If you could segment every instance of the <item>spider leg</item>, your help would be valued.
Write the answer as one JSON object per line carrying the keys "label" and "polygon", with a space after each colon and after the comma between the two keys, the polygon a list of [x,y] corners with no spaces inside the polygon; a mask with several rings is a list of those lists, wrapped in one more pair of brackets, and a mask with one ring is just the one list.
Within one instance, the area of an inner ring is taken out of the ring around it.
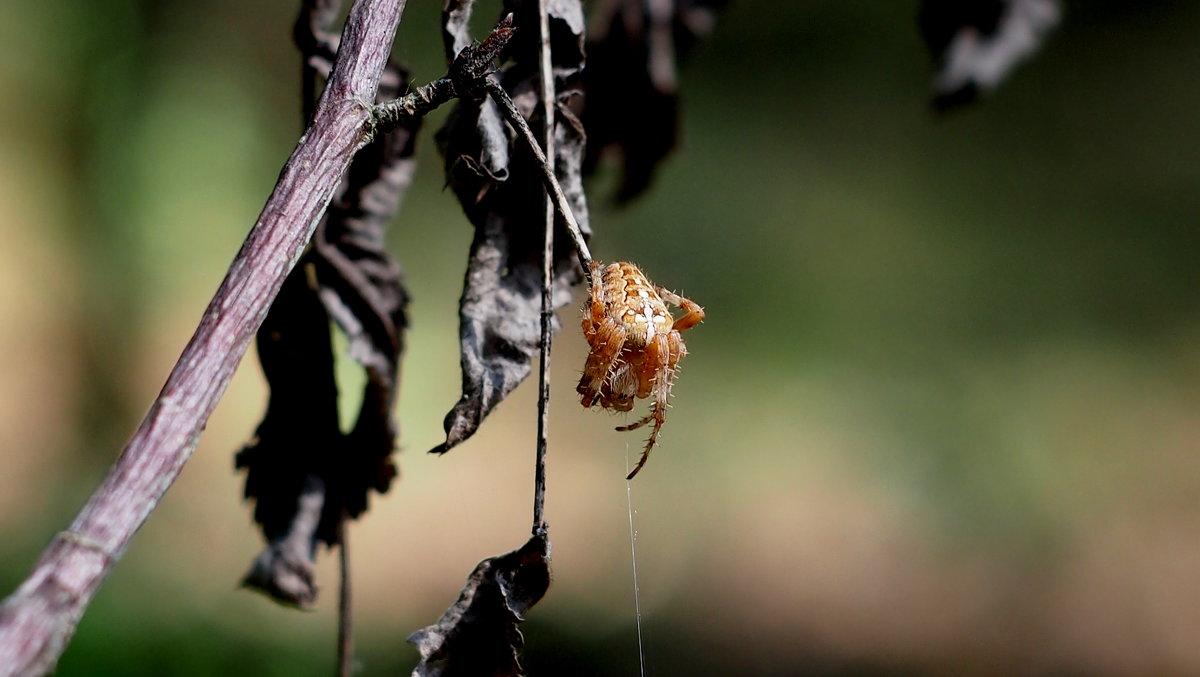
{"label": "spider leg", "polygon": [[626,338],[624,326],[606,316],[588,337],[591,348],[585,364],[584,370],[576,390],[582,397],[581,402],[584,407],[590,407],[601,394],[601,390],[613,369],[619,361]]}
{"label": "spider leg", "polygon": [[592,260],[589,269],[591,278],[590,293],[583,310],[582,329],[589,346],[589,352],[577,390],[582,397],[582,405],[589,408],[599,396],[603,404],[607,398],[602,392],[608,378],[618,362],[625,338],[623,328],[606,315],[607,301],[603,284],[603,264]]}
{"label": "spider leg", "polygon": [[606,316],[605,307],[605,296],[602,281],[602,264],[592,260],[589,268],[591,280],[589,300],[585,308],[583,327],[585,334],[598,327]]}
{"label": "spider leg", "polygon": [[701,306],[688,299],[656,285],[655,290],[662,300],[678,307],[685,311],[684,315],[674,321],[672,329],[682,332],[702,322],[705,318],[704,310]]}
{"label": "spider leg", "polygon": [[634,424],[617,428],[622,431],[633,430],[653,421],[654,424],[641,457],[634,468],[627,476],[627,480],[633,478],[645,464],[651,451],[656,444],[662,427],[665,422],[671,388],[676,366],[683,346],[678,333],[673,331],[667,334],[658,334],[647,348],[646,367],[653,367],[653,391],[655,395],[655,401],[651,406],[650,412],[646,417]]}
{"label": "spider leg", "polygon": [[[661,340],[666,343],[668,349],[664,352],[669,356],[666,364],[667,382],[667,397],[676,374],[678,362],[687,352],[684,342],[677,332],[659,336]],[[642,398],[649,397],[652,392],[656,392],[657,383],[660,379],[661,364],[651,372],[641,365],[633,365],[638,367],[641,371],[642,378],[635,397]],[[655,419],[656,413],[652,404],[651,412],[643,418],[631,424],[617,427],[616,431],[627,431],[634,430],[643,426]],[[654,355],[649,355],[650,359],[660,359],[655,356],[664,353],[662,349],[654,349]]]}
{"label": "spider leg", "polygon": [[635,423],[616,427],[615,430],[623,432],[637,429],[645,425],[655,418],[655,413],[652,407],[652,411],[646,416]]}

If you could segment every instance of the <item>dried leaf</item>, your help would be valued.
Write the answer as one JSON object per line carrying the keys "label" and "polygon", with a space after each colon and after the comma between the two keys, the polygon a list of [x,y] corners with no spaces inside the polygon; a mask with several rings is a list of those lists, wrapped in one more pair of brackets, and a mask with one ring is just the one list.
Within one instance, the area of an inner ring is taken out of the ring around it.
{"label": "dried leaf", "polygon": [[[543,190],[535,162],[526,150],[513,148],[513,137],[490,100],[460,101],[438,134],[449,182],[475,229],[460,305],[462,396],[445,419],[446,441],[431,451],[441,454],[473,435],[484,417],[528,375],[540,341],[541,234]],[[576,85],[583,62],[583,12],[578,0],[557,0],[549,5],[557,91],[568,91]],[[583,232],[589,233],[581,173],[584,140],[581,126],[567,106],[560,104],[555,125],[557,176]],[[512,60],[499,74],[501,82],[536,131],[544,124],[537,105],[537,31],[517,31],[507,50]],[[569,287],[583,279],[564,237],[555,250],[554,303],[556,309],[571,302]],[[469,40],[464,33],[471,3],[450,3],[444,18],[448,60]],[[536,26],[533,3],[509,3],[505,7],[516,14],[516,26]]]}
{"label": "dried leaf", "polygon": [[[401,268],[386,250],[386,230],[411,182],[415,167],[414,146],[419,120],[381,136],[359,152],[350,168],[341,195],[332,202],[325,220],[318,226],[313,245],[318,292],[326,310],[347,336],[349,356],[364,367],[367,378],[356,424],[347,436],[337,486],[340,507],[352,518],[366,510],[369,490],[384,492],[397,472],[390,459],[398,432],[392,411],[398,391],[399,356],[403,353],[409,295],[403,284]],[[386,70],[377,98],[386,101],[407,88],[406,72],[393,65]]]}
{"label": "dried leaf", "polygon": [[445,0],[442,21],[444,50],[449,64],[463,49],[472,44],[473,40],[469,30],[469,22],[473,12],[474,0]]}
{"label": "dried leaf", "polygon": [[333,31],[336,20],[343,7],[344,0],[304,0],[300,13],[293,31],[293,38],[297,48],[304,55],[309,66],[317,69],[323,77],[327,77],[341,37]]}
{"label": "dried leaf", "polygon": [[[269,543],[255,561],[244,583],[286,604],[309,606],[315,599],[312,572],[318,543],[333,545],[339,541],[342,521],[366,511],[370,491],[386,492],[397,472],[391,458],[398,429],[392,416],[408,298],[399,267],[384,249],[386,229],[412,179],[415,124],[384,134],[359,152],[314,236],[313,245],[285,283],[258,336],[259,355],[272,392],[269,407],[253,442],[237,455],[236,466],[247,470],[246,497],[256,502],[255,515]],[[367,376],[357,422],[348,434],[340,430],[329,319],[336,321],[348,338],[350,356],[363,366]],[[407,86],[405,71],[390,63],[382,80],[378,98],[393,98]],[[312,42],[317,45],[328,43],[326,36]],[[320,55],[312,58],[320,71]]]}
{"label": "dried leaf", "polygon": [[1046,34],[1059,23],[1060,11],[1057,0],[925,0],[920,11],[919,21],[923,38],[940,66],[933,84],[933,103],[936,108],[946,109],[974,101],[978,96],[995,88],[1017,64],[1029,58],[1043,42]]}
{"label": "dried leaf", "polygon": [[726,3],[721,0],[618,0],[606,4],[595,20],[587,41],[588,67],[584,74],[585,103],[582,117],[589,142],[584,171],[594,171],[603,153],[615,150],[620,152],[623,172],[616,199],[625,202],[637,196],[648,186],[658,165],[677,144],[679,114],[677,64],[715,24],[716,14]]}
{"label": "dried leaf", "polygon": [[426,627],[410,636],[408,641],[416,645],[422,658],[412,673],[413,677],[515,677],[524,674],[519,661],[519,653],[523,646],[523,638],[518,626],[524,619],[524,614],[542,598],[551,582],[550,545],[544,536],[536,535],[517,551],[483,560],[471,574],[458,599],[435,624]]}
{"label": "dried leaf", "polygon": [[303,608],[310,608],[315,601],[317,592],[314,577],[314,557],[317,543],[315,539],[325,502],[325,486],[315,475],[309,475],[305,484],[297,498],[297,508],[287,529],[280,537],[271,540],[267,548],[262,551],[243,580],[243,586],[259,590],[281,603]]}
{"label": "dried leaf", "polygon": [[[257,336],[258,355],[271,390],[267,411],[252,441],[236,455],[236,467],[247,469],[244,497],[255,501],[254,517],[269,543],[265,552],[258,557],[244,584],[261,590],[284,603],[302,606],[310,605],[316,594],[311,574],[324,505],[324,483],[316,475],[324,456],[334,454],[341,444],[328,317],[309,281],[312,265],[302,262],[285,281]],[[317,500],[311,497],[315,486],[321,492]]]}

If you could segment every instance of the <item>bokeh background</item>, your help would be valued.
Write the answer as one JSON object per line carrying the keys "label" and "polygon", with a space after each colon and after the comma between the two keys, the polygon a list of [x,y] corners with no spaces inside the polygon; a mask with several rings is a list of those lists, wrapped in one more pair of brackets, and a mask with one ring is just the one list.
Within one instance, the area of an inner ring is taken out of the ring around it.
{"label": "bokeh background", "polygon": [[[685,140],[648,195],[625,210],[604,202],[614,177],[600,175],[592,201],[596,256],[636,260],[658,281],[705,304],[710,319],[693,333],[662,444],[632,487],[647,675],[967,674],[1139,675],[1200,673],[1200,87],[1200,4],[1182,1],[1072,1],[1045,49],[984,104],[943,117],[925,103],[932,68],[915,29],[916,2],[737,0],[685,70]],[[296,2],[50,1],[0,4],[0,90],[0,542],[0,595],[10,592],[97,484],[158,390],[262,204],[299,133],[298,68],[289,38]],[[475,439],[442,458],[428,456],[459,387],[456,307],[471,231],[443,184],[431,137],[444,112],[427,126],[420,172],[391,237],[415,297],[401,403],[403,477],[351,531],[362,676],[407,674],[417,657],[405,636],[440,616],[479,559],[517,547],[528,535],[535,404],[529,383],[498,409]],[[102,589],[61,662],[59,675],[319,675],[333,672],[336,595],[335,558],[323,555],[319,610],[296,613],[236,587],[260,545],[231,462],[266,403],[262,374],[251,356],[243,364],[188,466]],[[557,581],[526,623],[527,665],[533,675],[631,675],[639,672],[624,469],[643,437],[611,430],[622,419],[581,410],[571,391],[584,355],[581,337],[568,330],[555,346],[548,503]],[[436,2],[411,2],[395,48],[423,82],[442,73]]]}

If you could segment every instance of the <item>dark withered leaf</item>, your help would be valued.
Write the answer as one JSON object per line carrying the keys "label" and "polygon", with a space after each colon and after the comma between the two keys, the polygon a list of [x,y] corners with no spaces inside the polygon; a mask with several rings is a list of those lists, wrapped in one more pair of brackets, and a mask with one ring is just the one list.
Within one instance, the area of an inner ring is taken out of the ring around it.
{"label": "dark withered leaf", "polygon": [[324,484],[316,475],[323,456],[336,453],[341,444],[337,407],[337,391],[333,370],[329,320],[311,282],[312,265],[302,260],[285,282],[257,335],[258,356],[271,389],[268,407],[252,441],[236,455],[236,467],[246,469],[245,497],[255,501],[254,519],[261,527],[269,546],[257,559],[244,583],[289,604],[307,606],[315,597],[316,591],[312,584],[312,569],[324,503]]}
{"label": "dark withered leaf", "polygon": [[473,43],[469,28],[469,22],[473,12],[474,0],[445,0],[443,8],[442,23],[443,29],[442,33],[444,50],[448,64],[466,47]]}
{"label": "dark withered leaf", "polygon": [[[317,545],[338,543],[343,520],[366,511],[370,491],[386,492],[397,471],[391,459],[398,430],[391,412],[396,398],[399,359],[402,352],[408,299],[399,267],[384,249],[385,232],[412,177],[415,125],[381,136],[358,153],[314,236],[313,245],[287,280],[258,335],[259,354],[271,391],[268,409],[252,443],[237,454],[236,467],[247,469],[246,497],[255,501],[255,516],[268,542],[243,582],[286,604],[309,606],[315,599],[312,573]],[[347,336],[350,356],[363,366],[367,377],[357,421],[349,434],[340,430],[329,320],[334,320]],[[390,63],[380,84],[379,99],[393,98],[407,86],[405,71]],[[325,70],[324,52],[335,39],[322,32],[306,42],[314,49],[307,59],[319,74]],[[327,2],[313,11],[328,12]]]}
{"label": "dark withered leaf", "polygon": [[619,0],[603,5],[598,16],[594,17],[587,41],[588,67],[584,73],[584,103],[582,117],[588,140],[585,171],[589,173],[595,169],[604,153],[619,151],[622,167],[622,180],[616,196],[617,202],[625,202],[637,196],[648,187],[659,164],[675,148],[678,137],[679,114],[677,66],[699,40],[712,30],[719,10],[727,3],[723,0]]}
{"label": "dark withered leaf", "polygon": [[296,499],[296,506],[287,529],[279,537],[273,538],[255,560],[243,581],[244,586],[258,590],[281,603],[302,608],[310,608],[318,595],[314,579],[316,541],[315,537],[325,504],[325,486],[317,476],[310,474]]}
{"label": "dark withered leaf", "polygon": [[935,108],[944,110],[971,102],[998,86],[1016,65],[1030,57],[1044,41],[1046,35],[1059,22],[1060,10],[1057,0],[924,0],[919,13],[919,23],[922,36],[938,65],[932,88],[932,101]]}
{"label": "dark withered leaf", "polygon": [[[446,441],[431,451],[441,454],[473,435],[484,417],[528,375],[540,342],[540,309],[543,189],[533,157],[524,149],[513,147],[513,136],[490,99],[478,101],[460,100],[437,136],[446,164],[447,180],[475,229],[460,304],[462,395],[445,419]],[[545,124],[537,106],[537,31],[519,28],[537,25],[532,3],[508,2],[505,9],[514,13],[518,29],[506,52],[511,59],[498,76],[536,132]],[[583,233],[590,233],[581,176],[584,140],[581,126],[562,98],[555,123],[556,173]],[[576,87],[583,62],[583,15],[579,0],[557,0],[549,5],[557,92],[567,92]],[[556,241],[553,303],[556,308],[571,303],[570,286],[583,279],[565,236]],[[464,32],[470,11],[470,2],[451,2],[444,17],[448,60],[470,40]]]}
{"label": "dark withered leaf", "polygon": [[[348,338],[348,355],[363,367],[367,376],[356,422],[346,439],[346,452],[337,466],[339,505],[349,517],[356,517],[366,510],[369,491],[385,492],[397,472],[390,458],[398,432],[392,411],[398,391],[399,358],[403,352],[409,295],[403,284],[402,270],[385,248],[387,227],[397,211],[415,172],[414,143],[420,120],[381,136],[359,151],[349,169],[343,188],[334,200],[314,237],[312,253],[315,264],[319,296],[326,310]],[[407,74],[393,63],[386,71],[376,99],[392,99],[407,88]]]}
{"label": "dark withered leaf", "polygon": [[515,677],[524,674],[518,657],[524,641],[518,626],[524,619],[524,614],[543,597],[551,581],[550,545],[544,536],[535,536],[518,550],[482,561],[471,574],[458,599],[435,624],[426,627],[410,636],[408,641],[416,645],[422,658],[412,673],[413,677]]}
{"label": "dark withered leaf", "polygon": [[323,77],[328,77],[328,71],[338,47],[339,36],[331,30],[344,4],[344,0],[304,0],[293,30],[293,40],[297,48],[305,57],[307,63],[317,69]]}

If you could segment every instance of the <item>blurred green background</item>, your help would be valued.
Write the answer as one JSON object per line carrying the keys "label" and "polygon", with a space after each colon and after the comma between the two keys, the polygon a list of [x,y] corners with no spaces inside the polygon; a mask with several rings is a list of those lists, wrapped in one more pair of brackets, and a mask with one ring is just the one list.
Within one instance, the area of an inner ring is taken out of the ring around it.
{"label": "blurred green background", "polygon": [[[1045,49],[980,106],[939,118],[925,105],[931,65],[915,31],[916,2],[738,0],[684,71],[685,139],[645,198],[620,211],[593,194],[596,257],[638,261],[655,280],[704,304],[710,318],[693,333],[662,444],[632,487],[648,675],[965,674],[1200,674],[1200,87],[1200,4],[1181,1],[1071,2]],[[0,249],[0,594],[10,592],[94,488],[155,395],[261,206],[298,135],[298,64],[289,39],[296,2],[52,1],[0,4],[0,32],[9,51],[0,72],[0,216],[6,245]],[[528,384],[502,405],[474,440],[442,458],[427,457],[459,386],[456,307],[471,231],[443,184],[431,138],[444,110],[426,128],[419,173],[391,240],[415,296],[401,403],[403,477],[351,531],[362,675],[408,674],[417,656],[404,637],[439,617],[479,559],[517,547],[528,534],[535,404]],[[336,568],[324,554],[318,612],[290,612],[235,586],[260,546],[231,456],[251,433],[266,397],[254,358],[242,366],[192,460],[97,597],[61,663],[59,675],[325,675],[334,669]],[[632,675],[638,667],[624,468],[644,437],[611,430],[623,419],[582,411],[573,395],[584,344],[572,329],[555,346],[548,502],[557,581],[525,626],[532,675]],[[423,82],[442,73],[436,2],[411,2],[395,48]]]}

